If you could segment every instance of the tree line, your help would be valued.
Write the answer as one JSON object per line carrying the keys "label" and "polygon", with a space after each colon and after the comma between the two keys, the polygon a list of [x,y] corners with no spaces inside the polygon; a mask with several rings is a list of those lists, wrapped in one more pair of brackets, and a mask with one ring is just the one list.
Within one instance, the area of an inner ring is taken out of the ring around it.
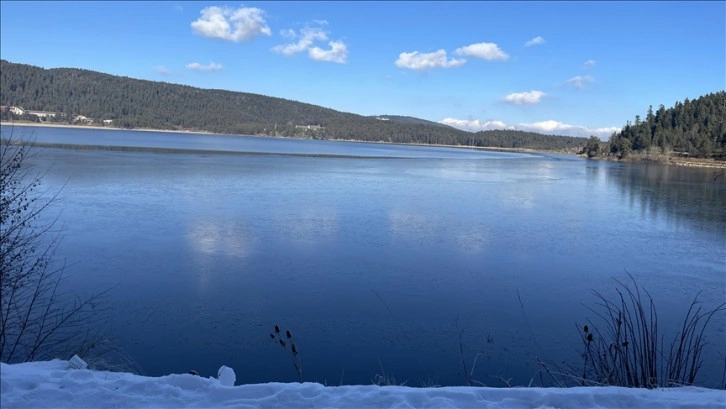
{"label": "tree line", "polygon": [[693,100],[686,99],[682,102],[676,102],[673,107],[667,109],[662,105],[654,112],[652,106],[648,108],[645,119],[636,114],[634,122],[628,121],[621,131],[612,134],[608,143],[594,148],[595,141],[590,141],[586,147],[589,156],[594,156],[598,150],[605,150],[607,154],[622,158],[627,157],[634,153],[647,154],[659,154],[722,159],[726,159],[726,102],[726,91],[722,91],[702,96]]}
{"label": "tree line", "polygon": [[[341,112],[305,103],[256,94],[213,89],[202,89],[184,85],[135,79],[74,68],[48,69],[1,60],[0,65],[0,104],[32,110],[63,113],[47,120],[69,123],[77,114],[95,119],[97,123],[105,119],[112,120],[113,127],[201,131],[227,134],[264,135],[369,141],[374,142],[409,143],[508,148],[524,148],[548,150],[579,150],[588,139],[508,130],[497,130],[472,133],[441,124],[414,118],[397,116],[373,117]],[[14,119],[11,112],[3,112],[2,119]]]}

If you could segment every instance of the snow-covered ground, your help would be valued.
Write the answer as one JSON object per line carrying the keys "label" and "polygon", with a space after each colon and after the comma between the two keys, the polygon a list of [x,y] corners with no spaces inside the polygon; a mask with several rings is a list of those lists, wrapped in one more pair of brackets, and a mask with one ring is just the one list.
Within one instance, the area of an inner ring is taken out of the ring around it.
{"label": "snow-covered ground", "polygon": [[10,365],[0,363],[0,405],[1,409],[24,408],[247,408],[455,408],[667,408],[726,408],[726,391],[692,387],[652,390],[611,387],[545,388],[506,388],[464,387],[418,388],[399,386],[326,386],[316,383],[275,383],[227,386],[234,383],[235,375],[232,368],[221,368],[217,377],[205,377],[188,374],[175,374],[159,377],[147,377],[124,373],[71,369],[68,361],[54,360]]}

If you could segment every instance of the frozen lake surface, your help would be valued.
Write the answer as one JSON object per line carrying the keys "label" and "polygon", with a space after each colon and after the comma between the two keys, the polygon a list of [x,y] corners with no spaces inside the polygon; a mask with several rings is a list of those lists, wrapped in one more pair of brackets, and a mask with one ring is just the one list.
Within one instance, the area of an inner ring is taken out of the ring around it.
{"label": "frozen lake surface", "polygon": [[[698,291],[706,308],[723,302],[726,280],[726,178],[714,179],[713,170],[599,162],[555,154],[514,154],[461,149],[211,135],[16,127],[14,133],[31,135],[40,143],[160,148],[158,152],[59,149],[43,148],[30,161],[39,170],[47,170],[43,186],[62,191],[57,205],[65,236],[56,256],[67,262],[67,284],[83,295],[113,287],[107,299],[112,316],[106,333],[150,375],[184,373],[191,368],[212,374],[222,362],[237,369],[237,383],[288,382],[298,379],[288,354],[269,340],[274,324],[293,331],[303,359],[303,379],[330,384],[366,384],[383,371],[408,385],[464,385],[459,340],[469,365],[480,351],[474,377],[489,386],[504,386],[499,377],[523,386],[539,375],[536,357],[578,363],[582,345],[575,325],[595,316],[585,308],[598,302],[590,290],[613,296],[617,279],[627,279],[626,271],[654,296],[662,329],[673,329]],[[709,388],[720,381],[726,347],[726,318],[723,313],[712,322],[701,380]],[[188,153],[160,153],[163,149],[191,149]]]}

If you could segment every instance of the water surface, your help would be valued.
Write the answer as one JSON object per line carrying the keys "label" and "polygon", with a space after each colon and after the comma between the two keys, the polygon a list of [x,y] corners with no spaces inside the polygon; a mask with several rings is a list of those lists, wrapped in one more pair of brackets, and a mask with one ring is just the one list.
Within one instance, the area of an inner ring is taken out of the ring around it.
{"label": "water surface", "polygon": [[[706,307],[723,302],[726,279],[726,181],[709,170],[597,162],[564,155],[514,154],[458,149],[208,135],[32,128],[38,142],[216,150],[231,152],[172,154],[43,148],[31,161],[37,169],[48,169],[45,186],[62,190],[58,207],[65,230],[58,256],[68,262],[69,285],[85,295],[112,287],[108,300],[113,315],[107,333],[151,376],[195,370],[209,377],[223,364],[235,368],[238,383],[297,380],[289,355],[268,338],[274,324],[292,330],[302,355],[304,380],[336,384],[366,384],[383,372],[414,387],[424,384],[464,385],[460,343],[469,366],[480,351],[473,378],[492,386],[503,386],[500,377],[520,386],[540,378],[536,358],[579,361],[580,346],[576,324],[594,316],[583,306],[597,303],[591,289],[614,295],[615,279],[624,280],[630,272],[654,297],[663,329],[672,329],[698,291]],[[702,381],[712,385],[720,380],[726,343],[726,319],[722,313],[711,328]],[[331,155],[327,157],[299,156],[295,153]]]}

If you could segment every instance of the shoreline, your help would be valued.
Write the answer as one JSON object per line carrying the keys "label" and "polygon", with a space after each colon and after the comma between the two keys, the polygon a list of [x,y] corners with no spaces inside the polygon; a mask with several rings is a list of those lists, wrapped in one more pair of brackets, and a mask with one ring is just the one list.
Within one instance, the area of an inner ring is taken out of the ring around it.
{"label": "shoreline", "polygon": [[721,161],[713,159],[699,158],[689,158],[665,156],[661,155],[657,156],[643,156],[635,155],[625,159],[619,159],[612,157],[597,157],[589,158],[584,155],[578,155],[585,159],[599,161],[618,163],[650,163],[671,166],[714,169],[726,169],[726,161]]}
{"label": "shoreline", "polygon": [[[168,130],[145,128],[124,129],[124,128],[109,127],[90,125],[75,125],[69,124],[47,123],[17,122],[0,121],[0,125],[5,126],[37,127],[52,128],[89,129],[94,130],[127,131],[153,132],[204,135],[224,136],[231,137],[239,136],[259,138],[293,139],[302,140],[314,140],[311,138],[288,137],[269,135],[249,135],[217,133],[205,131]],[[372,141],[349,139],[329,138],[331,139],[319,139],[323,141],[376,144],[387,145],[432,147],[439,147],[463,149],[492,151],[514,153],[537,154],[552,154],[575,155],[577,153],[569,152],[540,150],[524,148],[482,147],[473,146],[453,145],[440,144],[406,143],[400,143],[380,141]]]}
{"label": "shoreline", "polygon": [[168,130],[145,128],[138,128],[130,129],[92,125],[77,125],[69,124],[47,123],[20,122],[10,121],[0,121],[0,125],[5,126],[35,127],[54,128],[86,129],[98,130],[121,131],[159,132],[164,133],[200,134],[201,135],[226,135],[224,134],[216,134],[211,132],[205,131],[177,130]]}
{"label": "shoreline", "polygon": [[[321,140],[335,142],[344,142],[407,146],[438,147],[489,151],[511,153],[536,154],[551,154],[572,155],[586,159],[619,163],[654,163],[671,166],[693,167],[719,169],[726,169],[726,161],[720,161],[713,159],[687,158],[664,156],[651,157],[635,155],[623,160],[614,158],[606,157],[589,158],[583,155],[572,152],[540,150],[525,148],[486,147],[436,144],[408,143],[408,144],[390,142],[332,138]],[[177,130],[142,128],[126,129],[122,128],[88,125],[78,125],[50,123],[13,122],[5,121],[0,121],[0,125],[5,126],[36,127],[82,129],[118,131],[131,131],[186,134],[224,136],[232,137],[237,136],[260,138],[295,139],[306,140],[311,138],[302,138],[267,135],[245,135],[217,133],[206,131]]]}

